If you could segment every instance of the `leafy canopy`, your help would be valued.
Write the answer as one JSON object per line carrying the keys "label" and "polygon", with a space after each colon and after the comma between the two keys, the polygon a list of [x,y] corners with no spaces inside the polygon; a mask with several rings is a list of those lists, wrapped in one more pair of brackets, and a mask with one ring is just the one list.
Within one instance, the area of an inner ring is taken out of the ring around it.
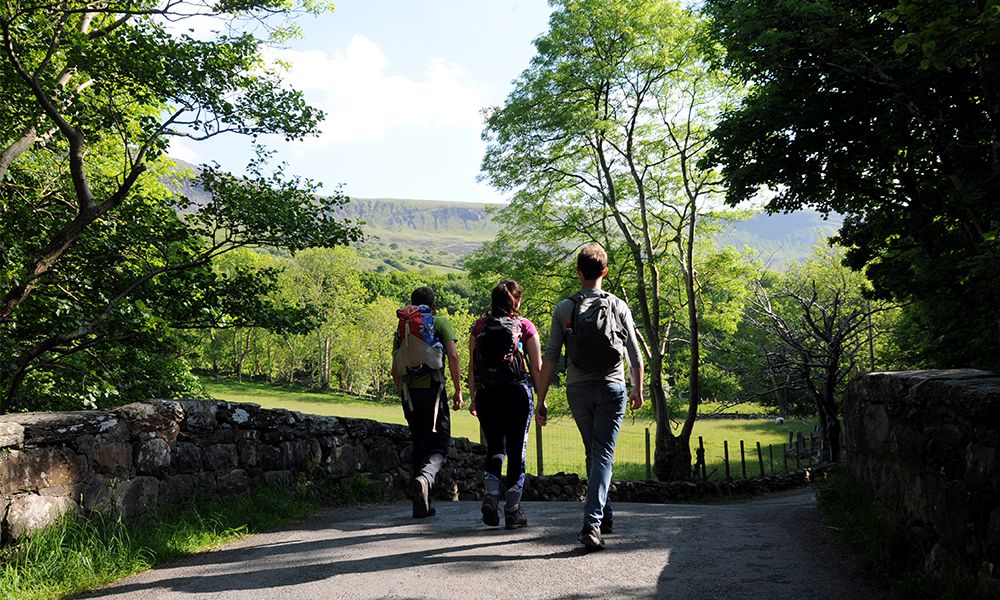
{"label": "leafy canopy", "polygon": [[924,366],[1000,368],[1000,317],[995,309],[1000,299],[1000,263],[996,238],[1000,209],[994,194],[1000,178],[1000,70],[996,69],[996,7],[990,3],[944,5],[920,0],[865,2],[847,0],[813,3],[796,0],[707,0],[714,35],[727,50],[724,67],[748,83],[751,91],[741,104],[725,114],[714,134],[716,145],[703,164],[720,166],[729,185],[727,201],[733,205],[756,197],[763,188],[773,192],[766,206],[770,212],[797,210],[805,205],[846,215],[837,240],[848,249],[845,263],[866,273],[878,298],[893,298],[905,304],[915,326],[912,337],[901,344],[914,349],[911,360]]}
{"label": "leafy canopy", "polygon": [[[182,352],[182,331],[253,319],[276,328],[298,328],[309,322],[307,311],[294,314],[267,300],[275,274],[221,276],[208,266],[213,259],[236,248],[274,246],[296,251],[309,247],[343,245],[361,236],[357,227],[332,216],[347,199],[338,193],[321,199],[312,182],[286,176],[281,167],[266,173],[263,150],[243,178],[208,167],[199,176],[212,199],[200,206],[171,195],[162,182],[176,175],[164,153],[172,136],[199,140],[226,133],[299,139],[317,132],[322,113],[307,105],[262,58],[267,44],[295,36],[294,16],[330,9],[323,3],[263,0],[214,2],[80,1],[46,4],[9,0],[0,6],[0,411],[100,406],[191,391]],[[195,37],[181,25],[192,18],[217,20],[219,27],[214,34]]]}

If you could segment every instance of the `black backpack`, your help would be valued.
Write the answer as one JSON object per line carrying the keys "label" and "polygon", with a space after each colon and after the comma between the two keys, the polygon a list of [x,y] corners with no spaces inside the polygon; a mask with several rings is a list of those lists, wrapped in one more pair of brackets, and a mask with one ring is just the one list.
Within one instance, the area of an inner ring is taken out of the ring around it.
{"label": "black backpack", "polygon": [[476,338],[475,359],[475,370],[476,388],[500,386],[526,380],[525,360],[520,342],[521,334],[521,318],[503,317],[496,317],[489,315],[485,320]]}
{"label": "black backpack", "polygon": [[611,309],[611,295],[601,291],[597,297],[588,297],[578,292],[569,297],[573,304],[570,326],[566,333],[567,359],[581,369],[588,371],[609,371],[621,361],[625,351],[625,341],[626,333]]}

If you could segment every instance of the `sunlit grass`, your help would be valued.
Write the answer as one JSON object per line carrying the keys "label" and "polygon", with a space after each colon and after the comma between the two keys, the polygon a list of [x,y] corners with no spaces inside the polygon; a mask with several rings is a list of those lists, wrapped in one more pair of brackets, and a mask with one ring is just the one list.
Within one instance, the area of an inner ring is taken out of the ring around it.
{"label": "sunlit grass", "polygon": [[97,513],[83,515],[67,514],[54,524],[0,550],[0,600],[49,600],[96,588],[150,568],[308,516],[322,506],[342,506],[398,499],[399,495],[389,491],[370,478],[358,477],[346,489],[325,480],[288,486],[256,488],[249,496],[221,498],[197,495],[180,506],[168,506],[133,523],[126,524],[120,519]]}

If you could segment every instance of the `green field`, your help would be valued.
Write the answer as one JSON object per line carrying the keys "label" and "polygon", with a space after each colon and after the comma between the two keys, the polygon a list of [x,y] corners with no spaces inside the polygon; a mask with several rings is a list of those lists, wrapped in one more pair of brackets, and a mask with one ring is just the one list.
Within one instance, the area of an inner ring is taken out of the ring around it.
{"label": "green field", "polygon": [[[713,480],[725,477],[724,442],[729,444],[731,476],[741,477],[740,442],[745,442],[748,476],[760,475],[760,468],[757,460],[756,443],[761,443],[767,473],[771,472],[770,457],[773,449],[775,471],[783,471],[782,444],[788,442],[790,432],[802,431],[807,438],[816,422],[803,420],[788,420],[780,426],[769,420],[698,420],[692,436],[692,456],[701,436],[705,444],[707,469]],[[383,422],[405,424],[401,407],[397,401],[376,402],[338,393],[324,393],[285,386],[220,379],[202,378],[203,385],[210,397],[233,402],[252,402],[266,408],[281,408],[309,414],[371,419]],[[571,415],[550,415],[548,426],[541,428],[544,475],[560,472],[583,474],[585,470],[582,442]],[[655,435],[655,423],[626,417],[616,450],[615,479],[641,480],[646,478],[646,431],[648,427],[651,440]],[[478,420],[465,409],[452,415],[452,436],[480,441]],[[538,474],[536,443],[539,428],[533,426],[527,449],[527,471]],[[795,468],[793,458],[788,468]]]}

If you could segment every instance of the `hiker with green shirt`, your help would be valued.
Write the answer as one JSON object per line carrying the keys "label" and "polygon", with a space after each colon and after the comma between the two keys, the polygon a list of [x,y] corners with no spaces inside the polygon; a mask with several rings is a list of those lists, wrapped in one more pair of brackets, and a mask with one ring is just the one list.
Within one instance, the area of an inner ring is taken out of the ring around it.
{"label": "hiker with green shirt", "polygon": [[412,476],[413,518],[432,517],[436,511],[431,505],[430,495],[435,479],[449,452],[450,442],[450,418],[446,391],[445,356],[454,388],[452,409],[460,410],[463,405],[460,362],[455,343],[457,339],[453,326],[446,317],[434,315],[434,292],[428,287],[420,287],[412,292],[409,305],[398,310],[399,324],[394,340],[392,374],[395,385],[401,391],[404,414],[411,432],[413,452]]}

